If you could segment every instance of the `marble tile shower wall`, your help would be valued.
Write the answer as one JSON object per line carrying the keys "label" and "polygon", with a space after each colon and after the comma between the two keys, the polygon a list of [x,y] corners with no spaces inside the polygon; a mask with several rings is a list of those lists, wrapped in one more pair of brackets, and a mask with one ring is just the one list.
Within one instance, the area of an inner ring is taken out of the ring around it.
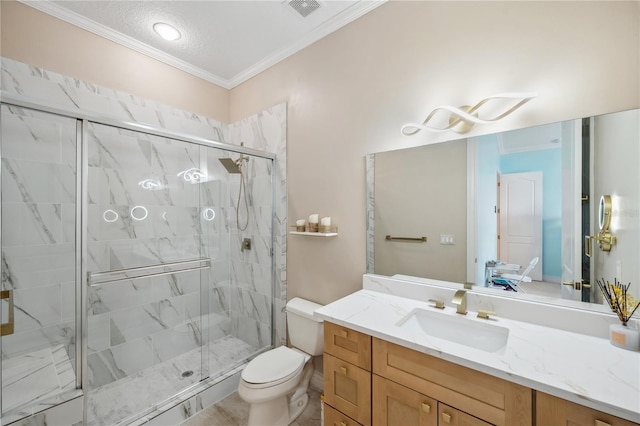
{"label": "marble tile shower wall", "polygon": [[[261,345],[268,344],[271,338],[269,301],[274,300],[276,345],[286,344],[286,318],[284,312],[286,301],[286,251],[287,229],[286,168],[286,131],[287,125],[286,104],[282,103],[230,125],[230,138],[251,148],[276,153],[276,158],[272,165],[263,160],[254,162],[255,169],[247,181],[251,183],[251,189],[248,193],[253,194],[250,203],[256,222],[249,224],[247,231],[251,231],[258,250],[249,252],[231,249],[231,277],[234,283],[231,309],[232,325],[237,336],[248,342],[257,342]],[[265,249],[269,238],[270,223],[273,218],[273,253],[275,268],[274,293],[268,285],[270,259]],[[246,235],[232,226],[231,239],[239,242]],[[269,188],[271,177],[274,181],[273,208],[274,216],[271,218],[271,204]],[[238,181],[232,180],[230,193],[232,198],[237,197]],[[232,202],[233,209],[237,203]]]}
{"label": "marble tile shower wall", "polygon": [[76,124],[74,120],[12,107],[2,106],[2,284],[4,289],[14,290],[15,304],[15,333],[3,338],[2,355],[4,359],[61,344],[71,358],[75,358],[75,228]]}
{"label": "marble tile shower wall", "polygon": [[[115,226],[97,220],[90,228],[90,250],[88,262],[93,271],[129,266],[139,260],[154,259],[171,260],[171,250],[197,257],[206,248],[205,254],[215,258],[210,277],[210,309],[214,312],[229,312],[228,322],[214,318],[209,333],[211,339],[228,331],[257,346],[270,341],[268,306],[272,296],[268,287],[270,258],[266,245],[270,235],[266,230],[271,218],[264,196],[268,193],[267,174],[273,172],[276,183],[274,231],[276,236],[274,251],[276,267],[276,334],[278,342],[284,342],[286,332],[283,311],[286,299],[286,105],[282,104],[231,125],[41,69],[2,57],[1,89],[5,92],[18,94],[50,103],[121,120],[133,121],[169,130],[238,145],[243,141],[245,146],[276,153],[277,159],[273,170],[268,170],[267,160],[257,159],[252,164],[247,188],[253,225],[241,234],[235,227],[235,199],[239,182],[236,175],[230,177],[231,187],[221,187],[220,181],[212,180],[200,191],[206,205],[216,205],[212,197],[223,197],[213,227],[229,227],[228,241],[221,241],[216,229],[207,232],[196,218],[190,197],[199,197],[188,191],[166,203],[166,221],[153,218],[143,224],[130,220],[129,198],[121,183],[136,177],[116,172],[107,162],[109,156],[91,158],[90,181],[108,183],[111,188],[107,193],[91,186],[89,216],[105,214],[99,208],[109,205],[119,216]],[[129,355],[144,353],[156,361],[169,357],[176,346],[194,344],[201,324],[189,320],[199,309],[195,274],[185,274],[135,281],[115,284],[107,291],[99,286],[90,297],[90,360],[93,367],[90,377],[94,384],[107,382],[117,376],[116,370],[135,371],[142,367],[139,360],[150,358]],[[161,169],[168,164],[152,156],[162,151],[152,152],[151,141],[141,142],[122,131],[116,131],[122,139],[137,144],[138,156]],[[180,152],[186,163],[206,162],[215,173],[223,173],[217,160],[201,152],[190,152]],[[153,314],[160,320],[133,329],[126,325]],[[248,234],[253,239],[254,249],[249,252],[239,251],[239,241]],[[150,333],[166,333],[165,344],[151,345],[150,339],[141,337]],[[108,131],[93,128],[94,142],[109,143]],[[118,308],[123,310],[117,318],[106,316],[116,301],[114,294],[120,294]],[[159,195],[150,192],[137,194],[151,203],[158,202]],[[177,148],[161,140],[157,145],[170,151]],[[232,246],[229,260],[216,255],[227,251],[228,245]],[[161,196],[174,197],[170,190]],[[131,158],[120,158],[124,165]],[[204,238],[194,237],[199,231]]]}

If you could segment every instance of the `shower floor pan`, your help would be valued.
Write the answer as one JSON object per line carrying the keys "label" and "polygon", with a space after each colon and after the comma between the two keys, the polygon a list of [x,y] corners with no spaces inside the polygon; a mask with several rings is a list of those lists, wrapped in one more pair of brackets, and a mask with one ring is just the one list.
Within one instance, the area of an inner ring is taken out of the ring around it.
{"label": "shower floor pan", "polygon": [[[129,419],[133,421],[148,411],[184,389],[200,380],[201,360],[201,349],[194,349],[170,360],[154,366],[134,375],[117,381],[88,392],[87,411],[87,419],[88,425],[93,426],[127,424]],[[226,336],[208,344],[209,376],[215,377],[228,371],[243,363],[249,357],[256,352],[256,348],[233,336]]]}

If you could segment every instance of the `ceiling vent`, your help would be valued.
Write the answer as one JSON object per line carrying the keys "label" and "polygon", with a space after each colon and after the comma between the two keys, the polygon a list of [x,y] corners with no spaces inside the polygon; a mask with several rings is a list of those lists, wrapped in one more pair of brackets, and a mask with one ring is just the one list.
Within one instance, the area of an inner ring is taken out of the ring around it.
{"label": "ceiling vent", "polygon": [[316,10],[320,8],[320,3],[315,0],[292,0],[287,3],[294,10],[301,16],[305,18],[310,14]]}

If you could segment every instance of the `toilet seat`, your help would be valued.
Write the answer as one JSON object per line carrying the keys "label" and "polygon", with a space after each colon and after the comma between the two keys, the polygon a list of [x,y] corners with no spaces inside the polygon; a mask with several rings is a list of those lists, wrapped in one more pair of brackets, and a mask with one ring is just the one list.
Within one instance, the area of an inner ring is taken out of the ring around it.
{"label": "toilet seat", "polygon": [[242,370],[241,377],[247,386],[251,388],[262,388],[274,386],[287,381],[298,374],[304,366],[306,361],[305,356],[301,353],[285,346],[281,346],[261,354],[249,362],[249,364]]}

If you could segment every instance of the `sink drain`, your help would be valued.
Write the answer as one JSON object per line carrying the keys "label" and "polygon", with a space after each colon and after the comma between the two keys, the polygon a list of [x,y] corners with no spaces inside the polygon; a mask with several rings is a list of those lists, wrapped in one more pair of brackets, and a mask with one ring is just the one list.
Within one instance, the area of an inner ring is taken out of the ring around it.
{"label": "sink drain", "polygon": [[193,371],[189,370],[188,371],[184,371],[182,374],[183,379],[184,378],[189,377],[192,375],[193,375]]}

